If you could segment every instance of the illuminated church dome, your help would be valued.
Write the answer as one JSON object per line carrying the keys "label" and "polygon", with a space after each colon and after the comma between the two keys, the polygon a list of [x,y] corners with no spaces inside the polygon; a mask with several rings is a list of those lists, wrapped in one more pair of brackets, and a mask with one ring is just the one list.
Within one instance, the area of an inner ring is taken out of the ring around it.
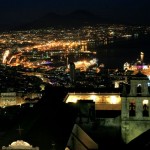
{"label": "illuminated church dome", "polygon": [[22,140],[18,140],[16,141],[11,143],[11,146],[19,146],[17,145],[24,146],[30,146],[30,144]]}
{"label": "illuminated church dome", "polygon": [[30,144],[22,140],[18,140],[13,142],[8,146],[12,148],[14,147],[15,149],[17,147],[21,149],[22,147],[22,149],[25,148],[29,147],[30,149],[32,146]]}
{"label": "illuminated church dome", "polygon": [[39,147],[31,147],[33,146],[28,143],[22,140],[18,140],[13,142],[7,147],[3,146],[2,145],[2,150],[39,150]]}

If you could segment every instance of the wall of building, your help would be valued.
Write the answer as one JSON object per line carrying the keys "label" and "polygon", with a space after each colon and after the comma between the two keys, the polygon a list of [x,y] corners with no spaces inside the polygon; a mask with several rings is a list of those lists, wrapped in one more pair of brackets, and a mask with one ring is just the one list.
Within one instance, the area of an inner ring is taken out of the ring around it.
{"label": "wall of building", "polygon": [[100,118],[99,121],[99,126],[105,126],[110,127],[108,126],[112,127],[110,126],[117,127],[121,127],[121,117],[119,116],[115,118]]}
{"label": "wall of building", "polygon": [[74,126],[71,134],[68,141],[67,146],[69,148],[72,150],[98,150],[98,144],[91,139],[76,123]]}
{"label": "wall of building", "polygon": [[122,121],[121,125],[121,129],[122,137],[123,141],[127,144],[133,140],[134,139],[141,135],[143,133],[150,129],[150,122],[148,121],[143,121],[145,122],[141,121]]}
{"label": "wall of building", "polygon": [[[123,141],[127,144],[145,132],[150,129],[150,96],[148,88],[148,78],[139,73],[138,76],[133,78],[134,79],[130,81],[130,87],[131,85],[130,92],[128,95],[126,94],[120,99],[122,99],[121,114],[121,133]],[[139,93],[138,88],[140,84],[140,91]]]}

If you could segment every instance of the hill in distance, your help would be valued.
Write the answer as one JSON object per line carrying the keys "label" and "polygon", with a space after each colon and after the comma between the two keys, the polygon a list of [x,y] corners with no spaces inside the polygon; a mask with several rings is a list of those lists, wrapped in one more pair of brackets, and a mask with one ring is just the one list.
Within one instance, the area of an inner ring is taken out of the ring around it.
{"label": "hill in distance", "polygon": [[110,14],[110,15],[103,13],[99,14],[95,14],[91,12],[84,10],[76,10],[76,11],[66,14],[57,14],[52,12],[48,13],[41,17],[33,21],[26,23],[19,24],[15,25],[10,25],[0,26],[0,29],[10,29],[14,30],[27,29],[34,29],[50,27],[56,27],[54,28],[61,27],[79,27],[87,25],[104,24],[122,24],[137,25],[141,25],[150,24],[148,21],[147,23],[144,19],[139,21],[138,16],[135,17],[131,15],[128,16],[124,15],[121,16],[121,15]]}
{"label": "hill in distance", "polygon": [[82,10],[78,10],[71,13],[62,15],[51,12],[38,19],[34,21],[29,23],[16,26],[15,28],[29,29],[32,28],[32,29],[36,28],[57,27],[79,27],[83,26],[88,25],[100,24],[111,23],[111,21],[99,16],[87,11]]}

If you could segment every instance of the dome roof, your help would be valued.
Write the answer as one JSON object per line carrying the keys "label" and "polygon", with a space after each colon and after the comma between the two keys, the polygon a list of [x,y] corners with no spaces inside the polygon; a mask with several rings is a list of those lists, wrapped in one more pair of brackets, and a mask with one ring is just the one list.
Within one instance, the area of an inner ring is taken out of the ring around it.
{"label": "dome roof", "polygon": [[30,144],[22,140],[18,140],[13,142],[8,146],[13,147],[32,147]]}

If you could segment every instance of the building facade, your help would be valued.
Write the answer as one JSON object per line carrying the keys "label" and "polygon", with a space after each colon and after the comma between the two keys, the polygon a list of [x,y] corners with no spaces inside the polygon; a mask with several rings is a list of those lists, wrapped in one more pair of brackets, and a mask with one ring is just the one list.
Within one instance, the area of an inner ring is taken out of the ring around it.
{"label": "building facade", "polygon": [[150,96],[149,91],[148,80],[147,76],[142,74],[140,72],[131,78],[130,83],[130,90],[129,94],[125,93],[124,92],[121,98],[122,100],[121,119],[121,123],[122,137],[125,143],[128,143],[143,133],[150,129]]}

